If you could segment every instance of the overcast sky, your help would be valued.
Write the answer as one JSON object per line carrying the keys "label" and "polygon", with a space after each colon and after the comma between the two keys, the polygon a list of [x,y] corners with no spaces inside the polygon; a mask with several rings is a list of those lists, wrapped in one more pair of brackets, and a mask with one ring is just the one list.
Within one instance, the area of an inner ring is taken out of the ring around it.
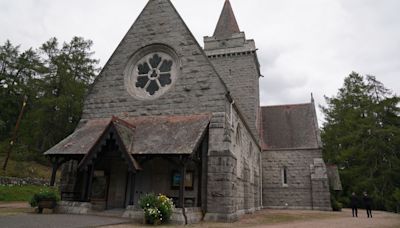
{"label": "overcast sky", "polygon": [[[230,0],[240,28],[248,38],[255,39],[261,66],[261,72],[265,77],[261,79],[261,97],[262,105],[288,104],[310,102],[310,92],[313,92],[317,104],[324,104],[323,95],[331,96],[336,94],[338,88],[342,86],[344,77],[353,71],[373,75],[396,93],[400,94],[400,0],[395,0]],[[101,60],[101,66],[103,66],[146,4],[146,0],[0,0],[0,42],[4,43],[7,38],[14,44],[20,44],[22,50],[32,47],[36,48],[51,37],[56,37],[61,41],[69,41],[74,36],[81,36],[94,41],[95,57]],[[224,0],[171,0],[202,47],[204,36],[212,35],[224,2]]]}

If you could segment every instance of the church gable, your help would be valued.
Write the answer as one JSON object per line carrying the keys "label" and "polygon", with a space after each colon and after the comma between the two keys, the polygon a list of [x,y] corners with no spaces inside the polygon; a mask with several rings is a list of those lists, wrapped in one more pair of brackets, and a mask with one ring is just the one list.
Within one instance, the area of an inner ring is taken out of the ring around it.
{"label": "church gable", "polygon": [[150,0],[143,11],[129,30],[96,80],[86,99],[82,118],[85,119],[110,117],[112,115],[126,115],[130,116],[188,114],[208,112],[223,112],[225,108],[225,100],[226,88],[201,48],[169,0]]}

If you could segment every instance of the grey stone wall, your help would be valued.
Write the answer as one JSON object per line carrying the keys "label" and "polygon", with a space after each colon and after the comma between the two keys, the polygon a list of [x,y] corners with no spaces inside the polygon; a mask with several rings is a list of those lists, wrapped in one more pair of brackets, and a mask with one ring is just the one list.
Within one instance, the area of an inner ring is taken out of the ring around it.
{"label": "grey stone wall", "polygon": [[260,165],[260,150],[257,143],[254,138],[251,137],[250,130],[246,128],[243,121],[234,108],[228,122],[228,127],[230,134],[230,151],[232,151],[236,158],[236,180],[237,192],[236,209],[240,214],[251,212],[260,207],[260,182],[261,184],[260,173],[261,170]]}
{"label": "grey stone wall", "polygon": [[259,106],[260,102],[259,97],[259,68],[255,52],[238,53],[216,57],[210,57],[210,61],[212,62],[219,74],[227,85],[237,105],[243,114],[253,133],[256,137],[258,135],[259,111]]}
{"label": "grey stone wall", "polygon": [[213,117],[212,117],[209,129],[209,139],[208,162],[207,187],[207,212],[204,219],[207,220],[216,220],[231,221],[237,219],[235,204],[236,194],[234,187],[235,178],[236,158],[229,149],[229,135],[225,128],[227,123],[226,120],[226,114],[222,112],[220,113],[214,113]]}
{"label": "grey stone wall", "polygon": [[40,179],[36,178],[26,178],[8,177],[0,177],[0,185],[17,185],[21,186],[22,185],[32,185],[45,186],[49,185],[49,180]]}
{"label": "grey stone wall", "polygon": [[[281,208],[304,209],[330,209],[330,202],[329,187],[324,185],[328,180],[323,175],[313,176],[314,170],[312,167],[314,164],[314,159],[318,159],[322,161],[322,153],[320,149],[311,149],[307,150],[288,150],[266,151],[262,151],[263,202],[263,206],[269,208]],[[282,174],[282,170],[285,166],[287,169],[287,186],[283,186]]]}
{"label": "grey stone wall", "polygon": [[[113,115],[122,116],[161,115],[174,115],[219,112],[223,112],[226,90],[217,74],[200,46],[173,7],[169,1],[159,0],[154,0],[149,3],[125,36],[97,78],[85,101],[82,119],[110,117]],[[152,100],[139,100],[129,95],[124,84],[124,72],[127,67],[132,56],[142,48],[153,44],[160,44],[168,46],[174,50],[179,59],[179,75],[173,87],[158,99]]]}
{"label": "grey stone wall", "polygon": [[235,110],[231,110],[233,114],[227,113],[215,113],[210,124],[209,137],[208,179],[208,188],[207,213],[204,220],[235,221],[241,214],[253,212],[261,207],[260,194],[260,151],[255,140],[251,136],[250,132],[239,117]]}
{"label": "grey stone wall", "polygon": [[314,158],[314,161],[312,165],[310,165],[311,174],[312,194],[312,201],[313,209],[320,210],[331,210],[330,196],[329,185],[329,181],[327,173],[327,169],[325,164],[322,158]]}
{"label": "grey stone wall", "polygon": [[63,201],[62,201],[61,201],[57,203],[56,211],[57,213],[74,214],[83,214],[81,215],[87,214],[89,213],[92,207],[92,206],[90,203],[84,202]]}

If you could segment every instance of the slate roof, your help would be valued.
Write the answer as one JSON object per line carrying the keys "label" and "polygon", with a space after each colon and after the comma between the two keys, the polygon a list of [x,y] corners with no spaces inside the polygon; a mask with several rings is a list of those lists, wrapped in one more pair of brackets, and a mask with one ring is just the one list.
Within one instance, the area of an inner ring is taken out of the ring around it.
{"label": "slate roof", "polygon": [[218,39],[227,38],[232,36],[232,34],[239,33],[240,33],[240,30],[233,11],[229,0],[226,0],[222,11],[213,36],[217,38]]}
{"label": "slate roof", "polygon": [[121,145],[121,156],[126,162],[130,171],[134,171],[142,169],[140,165],[131,155],[128,151],[130,147],[131,148],[133,140],[132,139],[135,131],[135,127],[127,122],[117,117],[113,117],[109,122],[109,123],[105,128],[103,132],[100,137],[96,141],[95,147],[92,147],[78,165],[80,170],[85,169],[92,164],[97,157],[99,152],[101,152],[101,148],[105,140],[109,138],[109,134],[113,133],[118,145]]}
{"label": "slate roof", "polygon": [[[140,154],[191,154],[197,149],[201,140],[204,135],[210,121],[212,115],[204,114],[198,115],[172,116],[148,116],[125,118],[120,120],[119,124],[114,124],[123,143],[128,153],[135,155]],[[112,120],[110,117],[103,119],[98,119],[88,120],[87,123],[45,153],[45,155],[85,155],[95,146],[105,130],[106,130]]]}
{"label": "slate roof", "polygon": [[261,107],[262,117],[261,135],[263,142],[263,150],[286,149],[300,149],[321,148],[321,144],[317,121],[315,110],[314,103],[308,103],[306,104],[286,105]]}
{"label": "slate roof", "polygon": [[93,148],[109,124],[111,119],[112,118],[106,119],[99,119],[88,121],[85,125],[78,129],[72,134],[50,149],[43,154],[47,155],[81,155],[85,154]]}

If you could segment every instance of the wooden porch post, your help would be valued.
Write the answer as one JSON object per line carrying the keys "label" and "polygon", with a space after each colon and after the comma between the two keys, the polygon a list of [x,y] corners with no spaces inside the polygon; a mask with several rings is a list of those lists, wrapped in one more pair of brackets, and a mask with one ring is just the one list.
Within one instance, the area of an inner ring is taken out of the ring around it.
{"label": "wooden porch post", "polygon": [[133,201],[134,189],[134,179],[135,173],[131,171],[129,171],[128,174],[127,182],[126,195],[125,206],[134,205]]}
{"label": "wooden porch post", "polygon": [[135,204],[134,199],[135,183],[135,175],[137,174],[133,173],[132,172],[131,179],[131,185],[130,183],[131,190],[130,194],[129,205],[133,205]]}
{"label": "wooden porch post", "polygon": [[186,161],[184,157],[182,160],[181,158],[182,163],[181,168],[181,178],[180,182],[179,199],[179,205],[182,209],[182,213],[184,217],[185,221],[185,224],[187,224],[187,218],[185,208],[184,202],[185,203],[184,199],[185,195],[185,185],[186,167]]}
{"label": "wooden porch post", "polygon": [[88,171],[86,167],[83,171],[84,172],[83,175],[83,180],[81,194],[81,201],[84,202],[87,200],[86,197],[87,190],[88,178]]}
{"label": "wooden porch post", "polygon": [[57,159],[54,159],[52,162],[52,172],[50,182],[50,186],[52,186],[52,188],[55,184],[56,175],[59,164],[58,165]]}
{"label": "wooden porch post", "polygon": [[203,140],[201,148],[201,187],[200,192],[201,190],[200,196],[201,194],[201,206],[203,214],[203,215],[206,213],[207,209],[207,191],[208,171],[208,133],[205,138]]}
{"label": "wooden porch post", "polygon": [[92,185],[94,173],[94,165],[90,165],[89,168],[89,176],[88,180],[87,195],[86,199],[89,200],[91,199],[92,189]]}
{"label": "wooden porch post", "polygon": [[52,172],[50,182],[50,186],[54,186],[55,184],[56,176],[58,168],[64,163],[68,161],[69,159],[67,157],[63,157],[59,158],[60,157],[53,157],[55,158],[51,158],[52,168]]}
{"label": "wooden porch post", "polygon": [[184,163],[182,163],[180,176],[181,176],[180,182],[179,199],[179,207],[184,208],[184,203],[185,187],[185,182],[186,168],[186,164]]}

